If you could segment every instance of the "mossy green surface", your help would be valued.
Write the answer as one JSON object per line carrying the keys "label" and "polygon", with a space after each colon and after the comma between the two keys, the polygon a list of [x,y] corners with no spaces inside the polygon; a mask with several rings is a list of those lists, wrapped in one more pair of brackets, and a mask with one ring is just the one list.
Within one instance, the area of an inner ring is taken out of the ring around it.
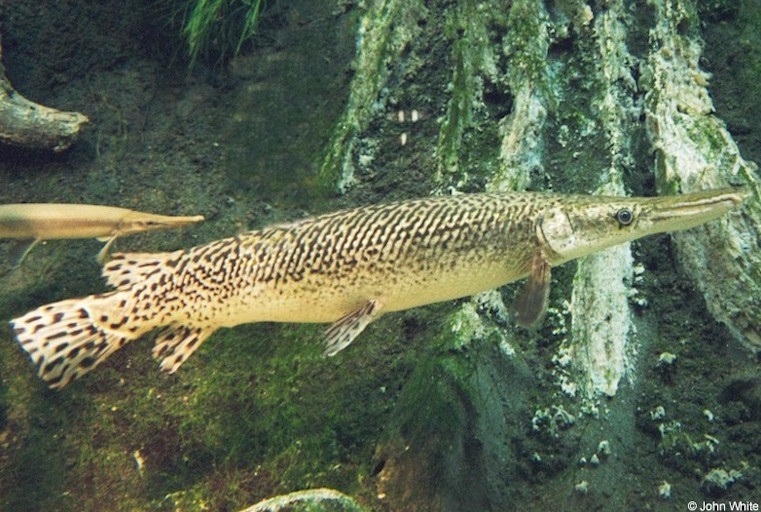
{"label": "mossy green surface", "polygon": [[385,93],[388,77],[395,60],[404,51],[407,44],[420,31],[419,20],[425,19],[427,9],[420,1],[380,0],[368,3],[367,10],[360,16],[357,37],[357,53],[353,62],[353,77],[349,89],[347,106],[342,117],[336,125],[326,149],[319,173],[321,185],[327,190],[344,192],[353,184],[357,155],[357,138],[373,117],[384,110]]}
{"label": "mossy green surface", "polygon": [[[437,153],[439,164],[435,178],[438,183],[461,188],[467,184],[470,174],[476,174],[477,184],[489,172],[485,163],[496,160],[497,123],[490,125],[488,129],[478,129],[485,127],[477,117],[490,115],[486,103],[487,95],[502,90],[502,77],[498,76],[497,61],[500,53],[493,36],[505,25],[504,15],[489,2],[464,1],[448,14],[445,21],[445,35],[451,43],[451,77],[448,86],[450,94],[445,115],[440,126]],[[502,112],[509,110],[509,104],[496,107]],[[495,100],[509,100],[497,94]],[[479,155],[470,159],[469,155]]]}

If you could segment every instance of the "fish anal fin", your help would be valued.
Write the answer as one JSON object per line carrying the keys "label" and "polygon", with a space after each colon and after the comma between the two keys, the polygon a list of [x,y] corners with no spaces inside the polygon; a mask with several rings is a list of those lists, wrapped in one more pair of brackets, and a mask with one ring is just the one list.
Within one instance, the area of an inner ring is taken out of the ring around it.
{"label": "fish anal fin", "polygon": [[550,286],[551,274],[551,267],[545,258],[541,251],[537,251],[532,259],[530,273],[523,289],[515,301],[516,317],[517,322],[520,326],[527,327],[536,327],[543,319],[547,310]]}
{"label": "fish anal fin", "polygon": [[359,307],[340,318],[327,329],[325,333],[326,347],[324,354],[327,356],[333,356],[345,348],[374,320],[380,316],[381,310],[379,303],[374,300],[368,300]]}
{"label": "fish anal fin", "polygon": [[173,373],[180,367],[215,330],[214,328],[206,327],[170,326],[161,331],[155,341],[155,345],[152,351],[153,356],[162,360],[160,366],[161,370]]}

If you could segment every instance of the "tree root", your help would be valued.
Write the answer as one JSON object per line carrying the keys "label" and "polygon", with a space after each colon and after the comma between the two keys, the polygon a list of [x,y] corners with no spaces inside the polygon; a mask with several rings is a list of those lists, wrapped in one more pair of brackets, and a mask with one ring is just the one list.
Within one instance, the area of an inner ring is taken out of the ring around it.
{"label": "tree root", "polygon": [[[6,76],[4,65],[0,62],[0,142],[25,148],[58,152],[66,150],[77,138],[83,125],[89,121],[88,117],[78,112],[65,112],[35,103],[25,98],[15,90]],[[2,58],[2,46],[0,42],[0,59]]]}

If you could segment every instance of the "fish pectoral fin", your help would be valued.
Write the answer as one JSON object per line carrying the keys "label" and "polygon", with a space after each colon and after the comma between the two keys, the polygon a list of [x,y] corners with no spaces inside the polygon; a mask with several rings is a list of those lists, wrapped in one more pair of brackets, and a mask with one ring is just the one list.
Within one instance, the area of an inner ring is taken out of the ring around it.
{"label": "fish pectoral fin", "polygon": [[16,262],[14,266],[19,268],[27,256],[36,245],[40,243],[41,239],[33,239],[31,240],[27,239],[25,240],[18,240],[11,249],[11,255],[13,260],[14,258]]}
{"label": "fish pectoral fin", "polygon": [[163,329],[159,334],[155,341],[155,345],[152,351],[154,358],[162,358],[160,369],[170,373],[174,373],[216,329],[207,327],[170,326]]}
{"label": "fish pectoral fin", "polygon": [[517,322],[520,326],[527,327],[534,327],[540,323],[546,314],[550,287],[551,271],[551,266],[547,262],[541,251],[537,251],[532,260],[530,273],[527,281],[523,289],[515,301],[516,315]]}
{"label": "fish pectoral fin", "polygon": [[106,260],[108,256],[108,252],[117,238],[118,238],[119,234],[117,233],[108,238],[102,237],[98,238],[99,241],[105,241],[106,243],[99,252],[97,256],[97,262],[102,265]]}
{"label": "fish pectoral fin", "polygon": [[348,346],[370,323],[381,315],[381,309],[378,302],[374,300],[369,300],[360,307],[354,310],[340,318],[327,329],[325,333],[326,339],[326,348],[323,355],[329,356],[333,356]]}

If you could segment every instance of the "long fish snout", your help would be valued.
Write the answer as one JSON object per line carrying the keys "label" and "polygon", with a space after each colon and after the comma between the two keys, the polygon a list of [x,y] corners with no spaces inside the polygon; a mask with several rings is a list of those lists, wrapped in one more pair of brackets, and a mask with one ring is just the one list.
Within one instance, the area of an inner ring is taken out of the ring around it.
{"label": "long fish snout", "polygon": [[709,190],[674,196],[663,196],[655,199],[648,214],[648,219],[659,232],[684,230],[697,226],[718,218],[740,205],[750,197],[751,193],[747,188],[741,187]]}
{"label": "long fish snout", "polygon": [[146,217],[137,217],[133,219],[127,219],[120,227],[120,231],[124,233],[139,232],[157,230],[175,227],[179,227],[204,221],[205,219],[203,215],[191,216],[174,216],[153,215]]}

